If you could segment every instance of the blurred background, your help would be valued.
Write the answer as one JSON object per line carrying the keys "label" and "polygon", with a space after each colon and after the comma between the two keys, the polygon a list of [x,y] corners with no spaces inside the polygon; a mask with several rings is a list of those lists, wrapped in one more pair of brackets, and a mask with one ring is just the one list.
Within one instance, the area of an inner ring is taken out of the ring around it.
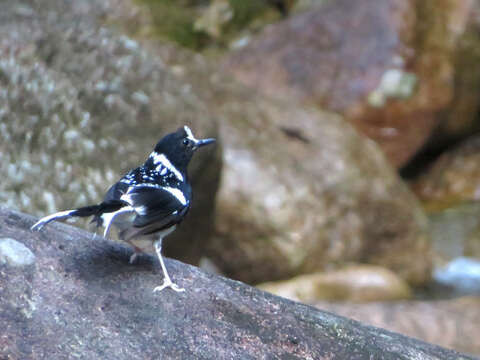
{"label": "blurred background", "polygon": [[0,205],[38,216],[100,201],[106,189],[126,171],[142,163],[160,137],[187,123],[198,137],[218,137],[218,146],[198,153],[189,172],[194,183],[194,208],[177,232],[166,239],[167,255],[301,302],[471,354],[480,353],[480,299],[480,0],[125,0],[1,0],[0,13]]}

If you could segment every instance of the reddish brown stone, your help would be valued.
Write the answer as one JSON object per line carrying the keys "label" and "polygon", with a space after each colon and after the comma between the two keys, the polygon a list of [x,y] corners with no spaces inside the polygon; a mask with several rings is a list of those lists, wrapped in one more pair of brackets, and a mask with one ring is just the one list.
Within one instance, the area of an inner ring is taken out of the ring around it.
{"label": "reddish brown stone", "polygon": [[293,17],[288,20],[271,26],[244,48],[227,59],[226,66],[240,81],[276,97],[294,97],[303,102],[312,103],[343,114],[362,132],[379,143],[393,164],[399,167],[405,164],[425,142],[439,123],[437,112],[445,109],[452,99],[454,77],[453,58],[457,38],[463,33],[453,27],[467,21],[459,15],[460,10],[472,2],[465,0],[461,1],[445,0],[361,0],[357,1],[337,0],[327,5]]}

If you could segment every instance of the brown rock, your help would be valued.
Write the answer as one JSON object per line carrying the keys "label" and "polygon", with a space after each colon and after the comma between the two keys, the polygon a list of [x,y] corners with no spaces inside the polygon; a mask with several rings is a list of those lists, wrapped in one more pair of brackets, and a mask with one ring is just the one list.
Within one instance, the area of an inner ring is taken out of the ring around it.
{"label": "brown rock", "polygon": [[[395,166],[400,167],[405,164],[427,140],[440,121],[436,114],[447,107],[452,100],[454,76],[453,54],[456,50],[457,40],[463,33],[457,29],[468,21],[458,13],[472,10],[471,1],[434,0],[363,0],[357,1],[337,0],[269,27],[243,49],[227,58],[226,68],[239,80],[272,96],[284,98],[293,97],[343,114],[354,126],[379,144]],[[469,104],[478,103],[475,98]],[[476,66],[472,63],[469,68]]]}
{"label": "brown rock", "polygon": [[452,103],[440,114],[441,124],[432,141],[432,145],[440,145],[444,142],[458,139],[479,130],[478,112],[480,104],[480,98],[478,94],[480,90],[480,69],[478,65],[480,61],[480,0],[462,0],[454,3],[450,17],[449,28],[450,40],[455,46],[453,58],[455,77]]}
{"label": "brown rock", "polygon": [[430,169],[413,182],[411,187],[422,202],[431,210],[437,210],[470,201],[478,201],[480,198],[480,137],[476,136],[467,140],[457,148],[445,153],[437,159]]}
{"label": "brown rock", "polygon": [[299,276],[286,281],[274,282],[259,284],[258,287],[279,296],[285,297],[292,300],[307,303],[314,303],[322,300],[327,301],[347,301],[354,302],[387,301],[405,299],[411,298],[410,288],[407,283],[389,270],[381,267],[368,265],[352,265],[345,268],[334,271],[304,275]]}
{"label": "brown rock", "polygon": [[427,221],[416,200],[390,167],[381,152],[374,143],[360,136],[341,118],[309,108],[302,109],[287,101],[279,103],[266,100],[248,89],[232,86],[216,94],[217,110],[223,118],[221,129],[224,147],[224,166],[220,190],[217,196],[217,233],[211,247],[211,257],[228,276],[252,283],[289,278],[296,275],[325,270],[327,264],[349,262],[367,262],[387,267],[414,284],[420,284],[429,279],[431,260]]}
{"label": "brown rock", "polygon": [[416,338],[472,354],[480,355],[480,338],[475,335],[480,333],[480,298],[472,296],[448,300],[436,301],[419,301],[397,302],[362,304],[342,304],[320,303],[316,305],[321,309],[329,311],[361,321],[374,326],[378,326]]}

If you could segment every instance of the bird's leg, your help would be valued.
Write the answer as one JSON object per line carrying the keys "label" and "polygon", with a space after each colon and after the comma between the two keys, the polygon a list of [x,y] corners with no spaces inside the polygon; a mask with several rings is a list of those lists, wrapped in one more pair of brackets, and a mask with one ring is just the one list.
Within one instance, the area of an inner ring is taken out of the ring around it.
{"label": "bird's leg", "polygon": [[184,290],[186,289],[178,287],[175,283],[174,284],[168,274],[166,267],[163,260],[161,252],[162,244],[162,238],[161,238],[156,241],[155,240],[154,246],[161,265],[164,276],[164,283],[160,286],[155,287],[153,291],[154,292],[160,291],[166,288],[170,288],[175,291],[180,292],[186,291]]}
{"label": "bird's leg", "polygon": [[130,256],[129,260],[129,264],[133,264],[136,260],[138,256],[142,253],[143,253],[143,250],[134,244],[132,242],[128,241],[129,245],[133,247],[134,253]]}

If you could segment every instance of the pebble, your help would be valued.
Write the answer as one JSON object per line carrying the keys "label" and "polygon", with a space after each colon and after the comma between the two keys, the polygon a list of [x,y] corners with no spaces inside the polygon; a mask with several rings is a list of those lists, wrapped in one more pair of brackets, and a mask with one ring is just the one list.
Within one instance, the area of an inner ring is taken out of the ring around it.
{"label": "pebble", "polygon": [[19,267],[23,267],[31,265],[35,262],[35,256],[30,249],[21,243],[11,238],[0,238],[0,264],[7,264],[11,266]]}

